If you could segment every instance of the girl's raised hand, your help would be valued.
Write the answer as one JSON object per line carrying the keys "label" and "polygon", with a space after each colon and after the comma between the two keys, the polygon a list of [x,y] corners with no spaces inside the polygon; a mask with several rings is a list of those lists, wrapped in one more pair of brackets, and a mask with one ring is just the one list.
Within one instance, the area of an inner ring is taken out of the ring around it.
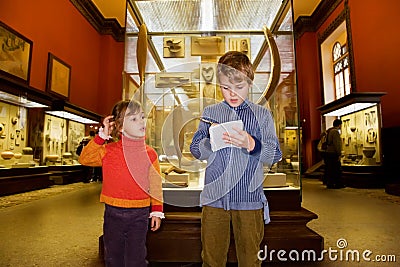
{"label": "girl's raised hand", "polygon": [[112,115],[105,117],[103,121],[103,127],[104,125],[103,132],[106,136],[110,135],[112,131],[115,124],[115,122],[113,120],[113,115]]}

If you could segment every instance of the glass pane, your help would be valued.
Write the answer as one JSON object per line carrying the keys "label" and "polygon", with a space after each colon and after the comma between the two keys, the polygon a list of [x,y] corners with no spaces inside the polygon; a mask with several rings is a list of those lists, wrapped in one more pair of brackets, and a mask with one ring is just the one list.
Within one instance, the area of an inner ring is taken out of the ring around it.
{"label": "glass pane", "polygon": [[[130,0],[136,5],[144,20],[150,32],[160,32],[164,33],[171,32],[189,32],[205,30],[210,31],[239,31],[260,30],[264,25],[271,26],[280,9],[282,2],[281,0],[238,0],[234,1],[228,0],[168,0],[136,1]],[[286,23],[287,28],[290,23]]]}
{"label": "glass pane", "polygon": [[379,150],[380,149],[378,144],[379,136],[378,108],[378,104],[366,109],[340,117],[343,122],[341,135],[343,142],[343,146],[344,156],[341,162],[345,165],[381,165],[381,154]]}
{"label": "glass pane", "polygon": [[[197,130],[200,115],[206,106],[223,100],[216,78],[206,81],[206,77],[209,72],[216,69],[211,68],[218,60],[220,55],[193,55],[193,37],[208,37],[210,33],[200,31],[202,4],[210,0],[173,1],[133,1],[148,27],[152,53],[148,51],[146,69],[145,82],[133,97],[143,101],[148,120],[146,137],[149,145],[155,148],[160,157],[162,170],[172,166],[185,171],[189,177],[189,185],[200,186],[207,162],[195,159],[190,153],[189,148],[193,134]],[[249,100],[256,102],[265,93],[272,80],[277,83],[270,89],[274,91],[264,105],[271,109],[275,122],[275,126],[284,158],[272,168],[273,172],[268,172],[265,168],[266,188],[300,190],[300,161],[299,150],[301,138],[301,128],[298,121],[298,109],[292,14],[291,9],[281,10],[282,0],[258,0],[244,1],[211,0],[213,8],[211,13],[214,21],[213,26],[218,31],[209,37],[221,37],[223,52],[241,49],[237,42],[245,39],[248,46],[245,52],[256,66],[254,84],[249,93]],[[126,40],[125,70],[136,82],[138,77],[136,54],[137,36],[128,32]],[[264,24],[271,27],[277,16],[282,19],[278,22],[279,31],[272,34],[278,50],[279,61],[272,65],[271,54],[276,52],[267,45],[262,28]],[[276,185],[276,178],[281,178],[280,185]],[[203,46],[200,52],[208,51]],[[170,50],[179,49],[179,53]],[[143,90],[143,97],[139,94]]]}
{"label": "glass pane", "polygon": [[345,82],[344,80],[345,88],[345,93],[346,95],[350,94],[351,89],[350,74],[349,68],[346,68],[344,71],[344,76]]}
{"label": "glass pane", "polygon": [[337,61],[341,56],[342,55],[341,52],[341,46],[339,42],[335,43],[335,44],[333,48],[333,61]]}

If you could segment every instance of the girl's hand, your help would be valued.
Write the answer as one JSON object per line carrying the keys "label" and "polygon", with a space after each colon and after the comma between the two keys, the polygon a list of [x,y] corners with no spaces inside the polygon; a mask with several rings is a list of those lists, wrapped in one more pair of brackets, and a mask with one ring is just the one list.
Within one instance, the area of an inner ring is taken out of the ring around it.
{"label": "girl's hand", "polygon": [[154,216],[152,216],[151,219],[151,223],[150,228],[151,226],[151,231],[155,231],[159,229],[161,224],[161,218]]}
{"label": "girl's hand", "polygon": [[252,136],[250,135],[244,130],[238,129],[240,128],[233,127],[233,129],[237,132],[233,134],[230,134],[227,132],[224,133],[222,139],[227,143],[234,145],[238,147],[245,148],[249,152],[253,150],[255,146],[255,142]]}
{"label": "girl's hand", "polygon": [[104,125],[103,132],[106,136],[110,135],[114,127],[115,123],[112,119],[113,119],[113,115],[112,115],[105,117],[103,121],[103,127]]}

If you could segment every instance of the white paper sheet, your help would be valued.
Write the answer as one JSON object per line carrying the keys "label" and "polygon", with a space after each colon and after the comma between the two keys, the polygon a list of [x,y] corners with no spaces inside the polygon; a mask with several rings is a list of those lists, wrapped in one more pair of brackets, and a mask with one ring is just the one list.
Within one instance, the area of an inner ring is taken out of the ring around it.
{"label": "white paper sheet", "polygon": [[213,152],[214,152],[226,147],[237,147],[235,146],[227,143],[222,139],[223,133],[227,132],[230,134],[235,134],[238,132],[233,129],[233,127],[239,129],[243,130],[243,123],[241,120],[237,120],[219,124],[215,126],[213,126],[209,128],[210,138],[211,147]]}

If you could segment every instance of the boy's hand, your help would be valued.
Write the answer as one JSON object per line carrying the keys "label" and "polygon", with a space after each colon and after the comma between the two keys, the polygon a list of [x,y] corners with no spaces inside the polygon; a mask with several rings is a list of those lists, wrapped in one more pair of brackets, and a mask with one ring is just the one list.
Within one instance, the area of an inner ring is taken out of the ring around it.
{"label": "boy's hand", "polygon": [[252,136],[248,134],[245,130],[243,130],[233,127],[233,129],[238,133],[232,134],[227,133],[229,132],[225,132],[222,137],[225,142],[236,146],[238,147],[245,148],[249,152],[253,150],[255,146],[255,142]]}
{"label": "boy's hand", "polygon": [[151,231],[155,231],[159,229],[161,224],[161,218],[154,216],[152,216],[151,219],[151,223],[150,227]]}
{"label": "boy's hand", "polygon": [[115,124],[115,123],[116,122],[112,121],[113,117],[113,115],[111,115],[106,117],[105,117],[103,121],[104,129],[103,127],[103,132],[106,136],[110,135],[112,131]]}

